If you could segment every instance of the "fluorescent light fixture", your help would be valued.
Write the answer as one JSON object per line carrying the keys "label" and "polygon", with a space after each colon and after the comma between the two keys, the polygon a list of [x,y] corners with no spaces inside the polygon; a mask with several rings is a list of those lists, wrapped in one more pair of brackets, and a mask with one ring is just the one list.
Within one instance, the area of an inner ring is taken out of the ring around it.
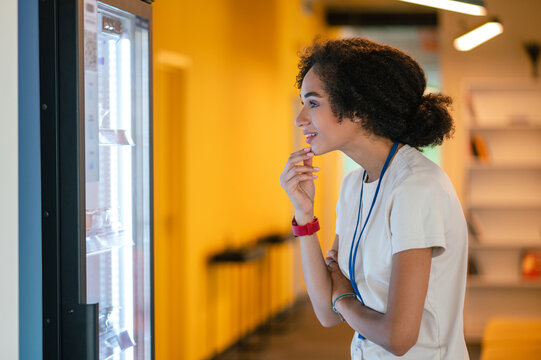
{"label": "fluorescent light fixture", "polygon": [[501,23],[497,21],[491,21],[493,22],[488,22],[477,28],[459,37],[454,40],[454,46],[457,50],[462,51],[466,51],[470,50],[503,32],[503,27]]}
{"label": "fluorescent light fixture", "polygon": [[462,1],[448,0],[400,0],[400,1],[412,3],[420,5],[428,6],[446,10],[478,16],[482,16],[486,15],[486,9],[481,1],[470,1],[466,0]]}

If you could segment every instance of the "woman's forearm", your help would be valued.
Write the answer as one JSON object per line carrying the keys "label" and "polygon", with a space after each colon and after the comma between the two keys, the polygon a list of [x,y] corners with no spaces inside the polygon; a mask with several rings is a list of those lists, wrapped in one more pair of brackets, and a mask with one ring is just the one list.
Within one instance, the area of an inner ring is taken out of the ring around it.
{"label": "woman's forearm", "polygon": [[415,331],[410,324],[401,323],[388,314],[383,314],[376,311],[365,306],[355,298],[344,298],[344,300],[340,300],[336,306],[339,311],[353,329],[361,334],[368,339],[384,348],[396,356],[402,356],[416,343],[418,335],[418,329]]}
{"label": "woman's forearm", "polygon": [[336,325],[341,322],[339,316],[333,312],[331,307],[332,301],[332,285],[331,278],[326,266],[317,235],[313,235],[300,237],[302,264],[304,279],[311,302],[317,317],[321,324],[326,327],[330,327]]}
{"label": "woman's forearm", "polygon": [[405,354],[410,348],[416,344],[419,334],[430,274],[432,254],[432,248],[422,248],[403,251],[393,255],[393,259],[387,305],[384,315],[365,306],[354,298],[350,297],[342,299],[335,306],[351,327],[372,341],[398,356]]}
{"label": "woman's forearm", "polygon": [[344,318],[353,329],[380,346],[397,355],[398,350],[392,340],[392,326],[387,316],[365,306],[355,298],[349,297],[341,299],[337,302],[336,307]]}

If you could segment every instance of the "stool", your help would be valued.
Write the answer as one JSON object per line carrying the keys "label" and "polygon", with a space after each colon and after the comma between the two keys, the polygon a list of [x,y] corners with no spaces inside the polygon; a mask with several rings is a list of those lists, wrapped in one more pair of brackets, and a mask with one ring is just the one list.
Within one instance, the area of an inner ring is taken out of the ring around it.
{"label": "stool", "polygon": [[482,345],[481,360],[511,360],[515,359],[519,360],[537,360],[541,359],[541,318],[532,319],[510,318],[493,318],[487,325],[485,329],[482,341]]}

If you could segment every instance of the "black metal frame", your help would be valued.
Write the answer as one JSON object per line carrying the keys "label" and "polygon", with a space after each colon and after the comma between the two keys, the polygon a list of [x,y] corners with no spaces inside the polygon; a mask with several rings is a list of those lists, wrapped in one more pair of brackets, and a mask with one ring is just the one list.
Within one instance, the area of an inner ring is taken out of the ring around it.
{"label": "black metal frame", "polygon": [[58,252],[60,247],[59,240],[59,221],[57,212],[58,188],[58,161],[57,130],[58,124],[57,108],[58,88],[56,76],[57,62],[57,49],[56,34],[57,30],[56,1],[50,0],[40,1],[39,9],[40,76],[41,130],[40,128],[41,146],[42,216],[42,254],[43,312],[43,348],[44,360],[60,358],[60,260]]}
{"label": "black metal frame", "polygon": [[326,23],[331,26],[438,26],[438,16],[436,11],[430,12],[421,12],[417,13],[411,12],[403,13],[375,12],[347,9],[349,10],[329,8],[326,13]]}
{"label": "black metal frame", "polygon": [[[85,194],[84,129],[82,93],[82,49],[79,45],[83,38],[78,24],[82,22],[81,0],[39,0],[39,11],[41,135],[42,216],[43,326],[43,360],[78,359],[98,359],[98,304],[86,304],[86,260],[84,198]],[[151,337],[154,339],[154,263],[153,246],[151,246]],[[153,205],[152,116],[150,116],[150,200]],[[153,209],[151,205],[151,235],[153,238]],[[137,0],[135,7],[150,6]],[[150,352],[154,360],[154,340]],[[152,95],[150,101],[150,113],[152,114]],[[149,85],[152,90],[152,76]]]}
{"label": "black metal frame", "polygon": [[43,312],[44,316],[43,355],[45,360],[64,358],[63,354],[80,359],[97,359],[98,304],[84,304],[86,285],[84,232],[84,214],[82,210],[84,202],[84,167],[80,167],[84,160],[80,149],[84,147],[80,117],[77,20],[78,6],[77,1],[61,0],[41,0],[39,9],[40,23],[40,71],[41,137],[43,232],[42,244],[43,252]]}

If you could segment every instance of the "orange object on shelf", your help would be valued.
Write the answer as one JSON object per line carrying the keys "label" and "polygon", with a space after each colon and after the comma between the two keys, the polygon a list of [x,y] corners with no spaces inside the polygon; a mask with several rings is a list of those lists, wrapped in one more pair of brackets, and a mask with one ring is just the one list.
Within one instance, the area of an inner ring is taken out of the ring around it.
{"label": "orange object on shelf", "polygon": [[522,275],[525,280],[530,280],[537,281],[541,279],[541,251],[526,251],[522,258]]}
{"label": "orange object on shelf", "polygon": [[484,140],[481,136],[477,135],[472,135],[472,147],[473,153],[480,161],[484,163],[488,163],[489,161],[489,155],[486,144]]}

